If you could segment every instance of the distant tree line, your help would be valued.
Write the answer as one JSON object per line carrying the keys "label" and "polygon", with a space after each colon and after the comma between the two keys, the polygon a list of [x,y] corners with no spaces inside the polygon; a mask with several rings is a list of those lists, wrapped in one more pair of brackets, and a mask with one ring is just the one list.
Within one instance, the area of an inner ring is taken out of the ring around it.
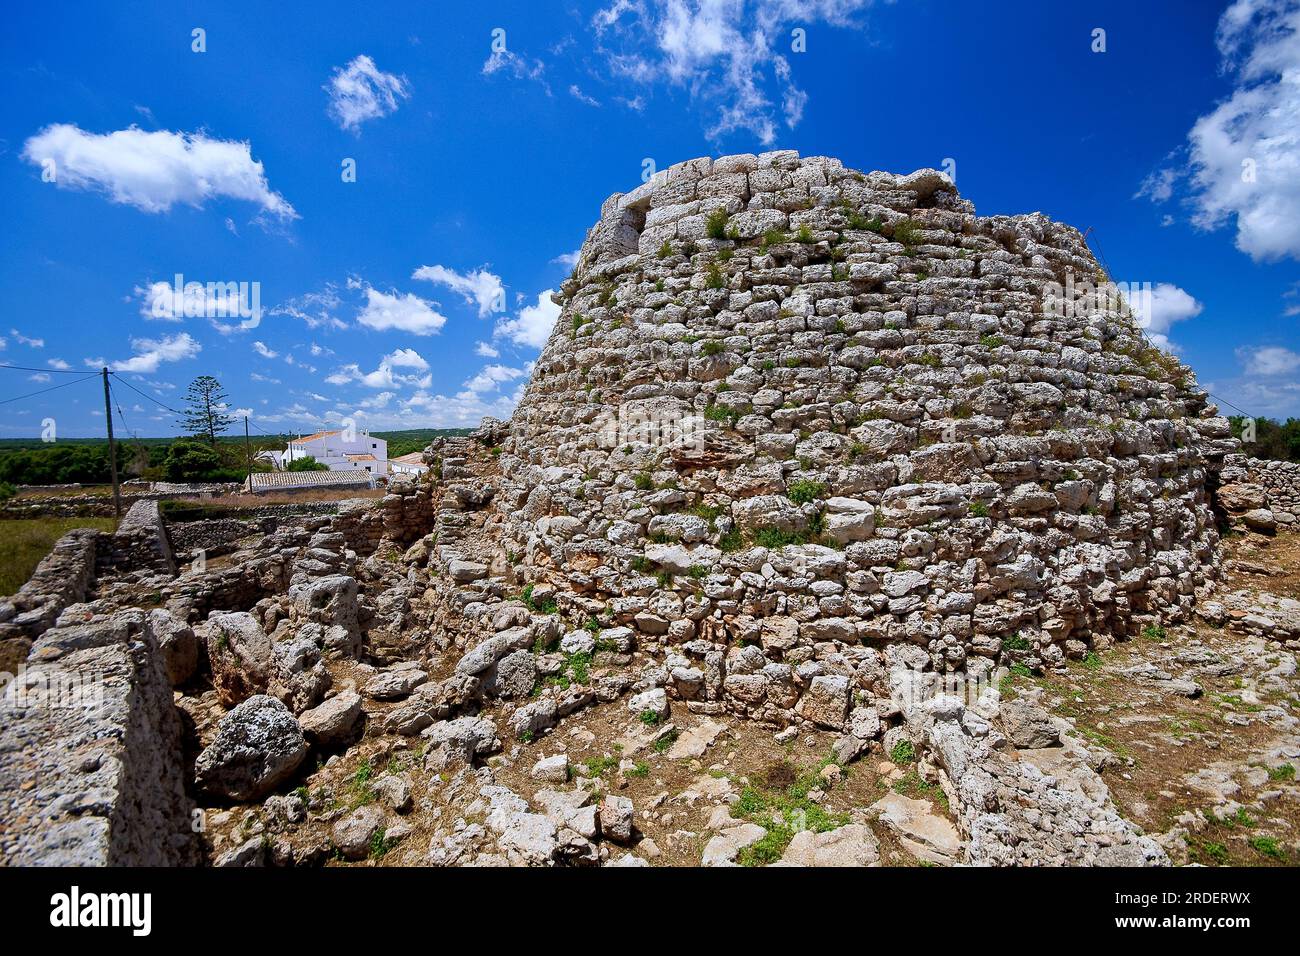
{"label": "distant tree line", "polygon": [[[1234,437],[1242,439],[1245,453],[1255,458],[1300,462],[1300,419],[1288,418],[1285,423],[1266,418],[1248,418],[1244,416],[1229,416]],[[1250,433],[1250,423],[1253,423],[1253,442]]]}

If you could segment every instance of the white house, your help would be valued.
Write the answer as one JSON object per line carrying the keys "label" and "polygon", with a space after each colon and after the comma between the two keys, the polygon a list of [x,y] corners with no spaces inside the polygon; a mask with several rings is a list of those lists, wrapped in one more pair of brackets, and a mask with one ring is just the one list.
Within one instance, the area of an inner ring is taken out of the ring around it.
{"label": "white house", "polygon": [[290,462],[309,457],[326,466],[332,471],[364,471],[378,477],[388,476],[387,442],[360,430],[349,433],[340,430],[320,432],[290,441],[284,452],[273,454],[277,469],[285,469]]}

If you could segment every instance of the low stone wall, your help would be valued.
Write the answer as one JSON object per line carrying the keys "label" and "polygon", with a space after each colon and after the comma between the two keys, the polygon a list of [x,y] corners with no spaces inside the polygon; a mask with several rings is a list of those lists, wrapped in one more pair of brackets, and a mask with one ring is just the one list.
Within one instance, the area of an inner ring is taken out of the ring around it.
{"label": "low stone wall", "polygon": [[1278,530],[1300,530],[1300,463],[1251,458],[1240,454],[1226,456],[1219,476],[1220,484],[1217,494],[1217,502],[1226,515],[1231,526],[1238,530],[1253,530],[1268,533]]}
{"label": "low stone wall", "polygon": [[100,566],[126,572],[146,569],[174,573],[176,568],[157,500],[141,500],[132,505],[100,555]]}
{"label": "low stone wall", "polygon": [[378,500],[372,499],[348,499],[339,503],[338,513],[329,522],[330,530],[343,534],[349,549],[364,557],[375,553],[385,535],[384,509],[375,506],[387,498]]}
{"label": "low stone wall", "polygon": [[24,668],[0,692],[0,718],[6,730],[0,741],[0,865],[194,865],[198,858],[184,786],[180,727],[157,641],[145,612],[132,609],[77,625],[51,628],[36,642]]}
{"label": "low stone wall", "polygon": [[13,596],[0,602],[0,671],[12,672],[26,656],[31,641],[53,626],[58,617],[67,606],[84,600],[95,576],[97,547],[100,540],[109,536],[93,528],[72,529],[57,541],[52,550],[38,565],[28,582]]}
{"label": "low stone wall", "polygon": [[[86,494],[59,496],[54,495],[14,497],[0,505],[0,515],[12,519],[48,517],[115,517],[115,511],[111,496]],[[123,508],[129,508],[135,501],[154,496],[122,494]]]}
{"label": "low stone wall", "polygon": [[167,534],[174,554],[182,556],[196,551],[213,552],[244,537],[273,530],[275,525],[274,519],[260,519],[237,517],[229,517],[183,522],[167,522]]}

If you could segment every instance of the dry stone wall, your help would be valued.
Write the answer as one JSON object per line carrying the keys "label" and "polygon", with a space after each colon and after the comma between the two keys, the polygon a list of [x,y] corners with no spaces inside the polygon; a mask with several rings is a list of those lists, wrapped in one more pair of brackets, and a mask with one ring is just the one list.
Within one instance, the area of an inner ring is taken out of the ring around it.
{"label": "dry stone wall", "polygon": [[148,570],[175,572],[175,562],[163,522],[158,500],[137,500],[126,513],[114,534],[108,538],[100,560],[106,566],[125,571]]}
{"label": "dry stone wall", "polygon": [[1277,530],[1295,530],[1300,527],[1300,463],[1258,459],[1237,454],[1226,457],[1219,477],[1220,483],[1217,499],[1234,527],[1267,533]]}
{"label": "dry stone wall", "polygon": [[0,714],[5,726],[0,741],[0,863],[8,865],[186,865],[197,861],[182,771],[180,728],[152,619],[144,611],[128,610],[105,616],[72,610],[36,641],[24,668],[0,691]]}
{"label": "dry stone wall", "polygon": [[105,535],[91,527],[71,530],[57,541],[51,551],[37,566],[31,577],[14,596],[0,601],[0,672],[13,673],[26,657],[32,640],[51,627],[67,606],[84,600],[95,578],[97,548]]}
{"label": "dry stone wall", "polygon": [[[721,707],[782,722],[808,709],[834,725],[880,669],[880,650],[898,641],[921,647],[936,670],[988,674],[999,664],[1052,665],[1152,622],[1184,620],[1212,572],[1217,539],[1206,479],[1236,443],[1188,368],[1148,344],[1123,303],[1063,303],[1061,289],[1106,278],[1078,231],[1039,215],[980,217],[939,172],[861,174],[831,159],[779,152],[683,162],[628,194],[609,197],[557,299],[563,310],[504,440],[497,508],[521,579],[552,585],[610,624],[628,625],[667,655],[660,683],[702,711]],[[851,679],[820,688],[835,699],[805,702],[819,676]]]}

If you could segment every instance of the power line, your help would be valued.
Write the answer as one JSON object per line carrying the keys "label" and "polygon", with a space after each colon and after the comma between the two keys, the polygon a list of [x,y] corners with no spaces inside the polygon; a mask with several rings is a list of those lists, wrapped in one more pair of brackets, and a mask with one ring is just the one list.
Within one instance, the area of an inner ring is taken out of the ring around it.
{"label": "power line", "polygon": [[158,405],[162,408],[174,414],[183,416],[184,413],[165,404],[142,390],[137,388],[115,372],[110,372],[111,376],[121,383],[142,396]]}
{"label": "power line", "polygon": [[0,400],[0,404],[6,404],[38,396],[45,393],[99,377],[97,374],[93,373],[82,378],[46,388],[34,392],[8,399]]}
{"label": "power line", "polygon": [[84,374],[84,370],[55,368],[49,367],[29,367],[2,363],[0,368],[37,372],[49,372],[63,374]]}

